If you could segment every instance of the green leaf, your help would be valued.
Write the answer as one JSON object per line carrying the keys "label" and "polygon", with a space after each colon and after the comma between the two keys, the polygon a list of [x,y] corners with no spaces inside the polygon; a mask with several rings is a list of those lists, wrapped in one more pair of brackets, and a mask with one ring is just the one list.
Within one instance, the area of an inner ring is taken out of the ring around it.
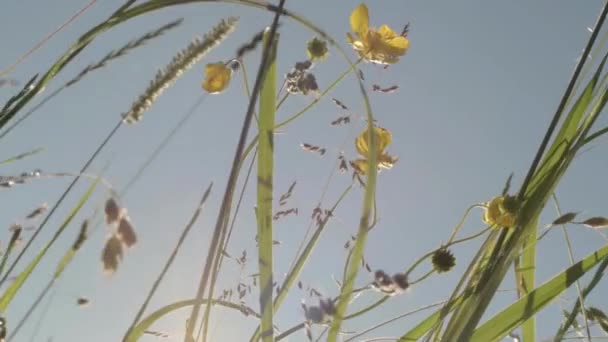
{"label": "green leaf", "polygon": [[[277,74],[276,56],[278,40],[277,34],[274,42],[272,42],[267,69],[261,88],[259,99],[259,138],[257,168],[257,219],[258,251],[260,292],[259,296],[260,304],[262,338],[264,342],[272,342],[274,338],[273,319],[273,228],[272,220],[273,210],[273,180],[274,158],[274,140],[276,84]],[[268,33],[264,34],[264,41],[267,45]]]}
{"label": "green leaf", "polygon": [[[523,291],[528,291],[531,289],[536,287],[535,280],[535,274],[536,268],[535,264],[536,254],[537,234],[537,230],[533,230],[527,237],[522,247],[523,253],[521,259],[521,269],[515,271],[520,273],[520,277],[515,277],[520,279],[522,283]],[[522,338],[524,342],[534,342],[536,336],[535,331],[535,318],[533,315],[522,324]],[[520,293],[521,296],[528,293]],[[517,284],[519,289],[520,284]]]}
{"label": "green leaf", "polygon": [[[128,335],[122,340],[125,342],[136,342],[144,333],[147,330],[158,320],[171,313],[176,310],[194,305],[197,299],[191,299],[189,300],[185,300],[172,303],[157,310],[146,317],[132,329]],[[211,305],[217,305],[232,309],[237,310],[248,316],[250,315],[259,318],[259,314],[254,311],[250,308],[243,305],[220,300],[212,300]],[[204,299],[203,304],[210,302]]]}
{"label": "green leaf", "polygon": [[[536,173],[535,180],[539,181],[544,178],[544,175],[549,172],[555,164],[557,164],[566,150],[573,142],[579,132],[579,127],[583,118],[596,96],[595,91],[604,66],[608,57],[607,53],[603,58],[600,64],[582,92],[570,110],[556,136],[544,157],[540,167]],[[539,184],[533,181],[532,184]]]}
{"label": "green leaf", "polygon": [[93,192],[100,180],[98,177],[89,187],[80,199],[77,204],[70,212],[52,238],[33,260],[30,263],[17,277],[15,281],[6,289],[0,300],[0,312],[4,312],[21,287],[29,277],[50,248],[66,228],[74,217],[87,201]]}
{"label": "green leaf", "polygon": [[548,281],[538,288],[531,291],[526,295],[487,321],[476,329],[471,339],[471,342],[482,342],[495,341],[504,337],[511,331],[520,325],[527,319],[533,316],[561,294],[577,280],[608,256],[608,245],[605,246],[593,252],[577,263],[571,266]]}

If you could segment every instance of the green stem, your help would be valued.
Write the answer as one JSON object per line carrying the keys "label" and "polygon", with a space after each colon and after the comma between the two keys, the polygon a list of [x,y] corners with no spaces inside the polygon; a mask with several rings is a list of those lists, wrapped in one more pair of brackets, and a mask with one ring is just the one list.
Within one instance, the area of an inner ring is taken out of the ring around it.
{"label": "green stem", "polygon": [[566,104],[571,95],[575,85],[578,79],[583,67],[587,60],[596,39],[600,31],[604,21],[608,13],[608,3],[605,3],[601,13],[580,59],[578,62],[564,94],[561,99],[559,104],[534,159],[521,187],[518,196],[518,200],[523,200],[528,186],[533,176],[552,135],[559,122],[564,110]]}

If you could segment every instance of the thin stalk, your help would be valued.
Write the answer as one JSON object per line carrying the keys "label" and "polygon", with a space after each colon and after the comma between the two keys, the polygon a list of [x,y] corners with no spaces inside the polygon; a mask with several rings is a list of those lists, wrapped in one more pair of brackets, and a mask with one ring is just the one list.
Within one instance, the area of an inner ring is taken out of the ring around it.
{"label": "thin stalk", "polygon": [[177,254],[190,231],[196,222],[210,194],[213,184],[211,183],[204,193],[195,211],[187,225],[185,227],[174,248],[166,262],[161,272],[153,284],[140,308],[134,318],[123,339],[124,342],[132,330],[142,317],[150,301],[172,264]]}
{"label": "thin stalk", "polygon": [[[587,337],[588,342],[591,342],[590,338],[591,334],[589,326],[589,323],[585,308],[583,295],[581,290],[580,281],[576,279],[575,285],[577,292],[578,300],[581,304],[582,309],[581,311],[583,316]],[[561,227],[564,234],[564,237],[567,247],[568,254],[571,267],[575,262],[571,242],[565,225],[564,223]],[[552,195],[552,197],[558,217],[562,215],[562,213],[559,202],[555,193],[555,191]]]}
{"label": "thin stalk", "polygon": [[6,341],[12,341],[29,318],[34,311],[38,306],[43,299],[48,293],[51,290],[52,286],[55,282],[56,278],[51,278],[43,290],[32,304],[28,309],[25,315],[22,317],[14,328],[11,328],[11,333]]}
{"label": "thin stalk", "polygon": [[265,70],[269,59],[271,43],[274,39],[277,29],[278,21],[284,5],[285,0],[281,0],[278,6],[279,10],[275,15],[269,34],[269,39],[265,44],[260,65],[243,125],[237,146],[227,184],[211,241],[208,253],[196,296],[196,302],[193,307],[187,327],[185,336],[186,340],[192,339],[193,331],[197,321],[204,294],[205,289],[207,285],[210,271],[214,263],[215,256],[218,251],[218,244],[223,224],[229,208],[238,173],[237,170],[240,163],[252,118],[262,82],[265,74]]}
{"label": "thin stalk", "polygon": [[405,313],[390,319],[377,324],[356,334],[356,335],[350,337],[343,342],[349,342],[372,331],[403,318],[404,318],[417,313],[423,311],[442,305],[446,303],[446,301],[442,301],[436,303],[424,306],[415,310],[411,311]]}

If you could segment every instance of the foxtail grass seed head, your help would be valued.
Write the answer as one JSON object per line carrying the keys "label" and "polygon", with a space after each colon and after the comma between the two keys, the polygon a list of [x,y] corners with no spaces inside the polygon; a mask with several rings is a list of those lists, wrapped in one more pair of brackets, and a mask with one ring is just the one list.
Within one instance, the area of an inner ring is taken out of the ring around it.
{"label": "foxtail grass seed head", "polygon": [[311,61],[321,61],[327,58],[329,54],[328,49],[327,42],[317,37],[315,37],[307,42],[307,52],[306,50],[308,56]]}
{"label": "foxtail grass seed head", "polygon": [[486,205],[482,218],[484,222],[494,228],[498,228],[502,227],[506,228],[510,228],[515,225],[517,216],[518,205],[514,196],[504,195],[506,196],[498,196],[489,201]]}
{"label": "foxtail grass seed head", "polygon": [[124,215],[120,220],[117,231],[117,235],[119,239],[123,242],[126,248],[130,248],[137,243],[137,236],[128,216]]}
{"label": "foxtail grass seed head", "polygon": [[172,61],[163,69],[158,71],[154,80],[152,80],[144,93],[132,104],[131,108],[127,113],[123,114],[123,121],[129,124],[135,123],[141,120],[143,113],[149,109],[158,97],[180,77],[183,73],[189,69],[211,50],[218,45],[235,29],[238,19],[234,16],[223,20],[201,39],[196,39],[192,42],[183,50],[173,57]]}
{"label": "foxtail grass seed head", "polygon": [[119,262],[122,260],[123,254],[123,249],[121,240],[115,235],[112,235],[107,241],[103,250],[102,255],[103,269],[105,274],[113,274],[117,270]]}
{"label": "foxtail grass seed head", "polygon": [[432,257],[432,264],[434,269],[437,273],[441,273],[450,271],[455,265],[456,260],[452,253],[446,248],[442,247],[435,251]]}
{"label": "foxtail grass seed head", "polygon": [[232,73],[232,69],[222,62],[212,63],[206,65],[204,73],[205,73],[205,78],[202,84],[203,89],[210,94],[218,94],[224,91],[229,85],[231,79]]}
{"label": "foxtail grass seed head", "polygon": [[136,39],[130,41],[117,50],[113,50],[107,54],[100,60],[96,63],[90,64],[86,67],[76,76],[65,84],[66,87],[69,87],[80,81],[81,79],[91,72],[104,67],[110,62],[121,57],[138,48],[143,46],[150,41],[161,36],[168,31],[178,26],[183,22],[183,18],[170,22],[152,31],[148,32]]}

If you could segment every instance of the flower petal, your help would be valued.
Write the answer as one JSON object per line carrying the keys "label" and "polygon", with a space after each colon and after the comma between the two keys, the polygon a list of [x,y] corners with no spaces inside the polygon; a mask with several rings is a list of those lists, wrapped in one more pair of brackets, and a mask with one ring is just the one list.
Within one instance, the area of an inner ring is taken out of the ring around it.
{"label": "flower petal", "polygon": [[350,17],[351,30],[355,33],[360,36],[364,34],[368,31],[369,27],[369,18],[368,9],[366,5],[362,3],[353,10]]}
{"label": "flower petal", "polygon": [[406,38],[401,36],[397,36],[397,37],[387,40],[385,42],[394,52],[394,54],[399,55],[404,55],[407,50],[409,47],[409,40]]}
{"label": "flower petal", "polygon": [[374,129],[378,140],[377,142],[379,153],[380,154],[382,154],[385,149],[391,144],[392,140],[392,136],[391,132],[384,128],[379,127],[375,127]]}
{"label": "flower petal", "polygon": [[377,32],[382,38],[386,40],[394,38],[397,36],[396,32],[391,29],[388,25],[383,25],[378,28]]}
{"label": "flower petal", "polygon": [[369,149],[367,135],[368,135],[368,131],[366,128],[355,140],[355,146],[358,153],[363,157],[367,157],[367,156]]}

